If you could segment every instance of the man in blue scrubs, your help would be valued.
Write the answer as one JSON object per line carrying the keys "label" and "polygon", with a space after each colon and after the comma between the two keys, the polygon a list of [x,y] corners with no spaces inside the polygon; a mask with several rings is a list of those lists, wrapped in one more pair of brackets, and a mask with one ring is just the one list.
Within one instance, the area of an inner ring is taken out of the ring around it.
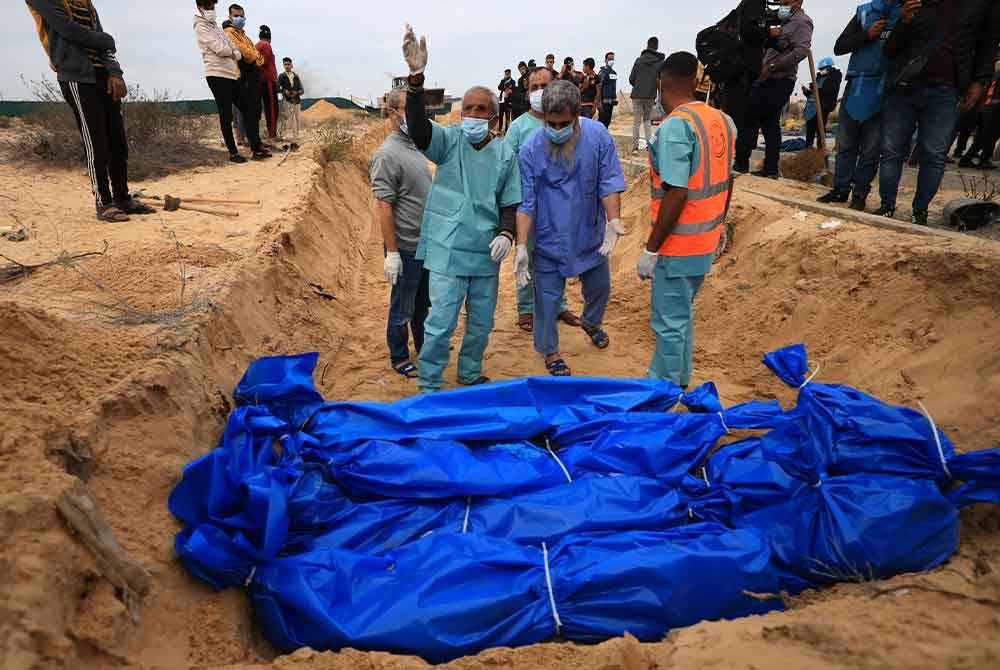
{"label": "man in blue scrubs", "polygon": [[[535,293],[534,338],[536,350],[545,357],[546,368],[553,376],[568,376],[571,372],[559,352],[558,321],[566,278],[580,277],[585,305],[582,317],[583,328],[596,348],[607,349],[610,340],[601,327],[610,294],[610,272],[608,259],[624,229],[620,220],[621,194],[625,189],[625,182],[614,141],[603,124],[580,116],[581,97],[578,87],[568,81],[556,81],[547,86],[541,99],[545,126],[524,144],[519,158],[523,198],[518,213],[518,243],[515,266],[518,285],[523,286],[532,278],[528,266],[533,266]],[[534,251],[529,255],[528,241],[534,235]]]}

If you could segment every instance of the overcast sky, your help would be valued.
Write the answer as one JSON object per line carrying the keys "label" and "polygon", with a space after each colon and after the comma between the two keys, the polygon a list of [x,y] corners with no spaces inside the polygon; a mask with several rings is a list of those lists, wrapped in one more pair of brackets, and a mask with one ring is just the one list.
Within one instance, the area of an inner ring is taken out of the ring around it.
{"label": "overcast sky", "polygon": [[[396,0],[335,2],[330,0],[245,0],[249,31],[255,39],[260,24],[272,27],[275,55],[293,57],[309,96],[352,95],[370,100],[387,90],[390,75],[406,74],[401,52],[403,26],[408,21],[429,40],[428,81],[458,93],[475,84],[497,85],[505,68],[516,69],[517,61],[535,58],[540,64],[546,53],[554,51],[560,64],[566,55],[574,56],[578,69],[588,55],[600,63],[606,50],[617,52],[617,70],[626,81],[629,70],[651,34],[660,37],[661,51],[693,50],[696,33],[721,19],[739,0],[624,0],[614,3],[586,0],[546,3],[524,0],[493,2]],[[210,98],[192,28],[195,0],[95,0],[104,28],[116,38],[127,82],[149,90],[165,90],[178,98]],[[0,96],[8,101],[31,98],[19,78],[53,77],[23,0],[0,1],[0,24],[5,26],[5,37],[0,43]],[[858,3],[854,0],[805,0],[804,9],[815,21],[814,52],[818,60],[832,53],[833,45]],[[805,66],[800,73],[800,85],[809,74]],[[220,16],[229,4],[220,3]],[[837,59],[843,70],[847,59]]]}

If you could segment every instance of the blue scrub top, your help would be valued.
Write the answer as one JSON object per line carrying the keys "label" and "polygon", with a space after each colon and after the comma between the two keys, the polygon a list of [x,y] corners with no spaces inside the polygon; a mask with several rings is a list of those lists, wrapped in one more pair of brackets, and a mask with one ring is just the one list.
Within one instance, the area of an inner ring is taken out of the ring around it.
{"label": "blue scrub top", "polygon": [[544,132],[536,132],[524,145],[519,156],[523,198],[519,211],[532,217],[534,222],[534,268],[540,272],[557,272],[564,277],[576,277],[606,261],[599,251],[605,237],[606,217],[601,200],[615,193],[624,193],[626,186],[615,143],[603,124],[586,118],[580,118],[580,132],[573,165],[568,167],[560,161],[551,159],[548,154],[549,142]]}
{"label": "blue scrub top", "polygon": [[485,277],[498,275],[500,265],[491,260],[489,245],[499,232],[500,209],[518,205],[521,201],[521,184],[517,159],[512,149],[504,141],[494,138],[478,152],[466,139],[459,126],[445,127],[433,122],[431,145],[422,153],[438,167],[425,207],[420,241],[416,257],[424,261],[424,267],[433,272],[454,277]]}

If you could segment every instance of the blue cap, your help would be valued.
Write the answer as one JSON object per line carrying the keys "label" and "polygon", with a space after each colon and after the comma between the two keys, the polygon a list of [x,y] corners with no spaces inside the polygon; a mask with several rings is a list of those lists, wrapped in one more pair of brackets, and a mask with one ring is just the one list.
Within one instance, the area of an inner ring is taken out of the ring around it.
{"label": "blue cap", "polygon": [[831,57],[826,57],[821,60],[818,65],[818,68],[821,69],[832,67],[835,65],[834,59]]}

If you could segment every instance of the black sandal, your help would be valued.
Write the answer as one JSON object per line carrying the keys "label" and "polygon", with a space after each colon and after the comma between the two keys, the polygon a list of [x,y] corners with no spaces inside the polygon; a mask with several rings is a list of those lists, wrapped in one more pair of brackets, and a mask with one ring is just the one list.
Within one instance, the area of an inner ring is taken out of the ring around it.
{"label": "black sandal", "polygon": [[608,349],[610,342],[609,335],[599,327],[591,327],[584,324],[581,327],[588,336],[595,347],[600,350],[604,350]]}
{"label": "black sandal", "polygon": [[97,211],[96,217],[98,221],[109,223],[122,223],[132,221],[128,214],[116,206],[109,206]]}
{"label": "black sandal", "polygon": [[552,377],[566,377],[573,376],[570,369],[562,358],[556,360],[551,362],[546,362],[546,367]]}
{"label": "black sandal", "polygon": [[477,386],[486,384],[491,383],[491,379],[485,376],[481,376],[474,381],[469,383],[461,382],[463,386]]}
{"label": "black sandal", "polygon": [[406,361],[406,362],[393,366],[394,371],[407,379],[416,379],[419,377],[418,370],[414,364],[410,361]]}
{"label": "black sandal", "polygon": [[134,197],[127,198],[127,200],[115,203],[115,206],[122,211],[129,215],[147,215],[156,213],[156,210],[152,207],[141,202]]}

